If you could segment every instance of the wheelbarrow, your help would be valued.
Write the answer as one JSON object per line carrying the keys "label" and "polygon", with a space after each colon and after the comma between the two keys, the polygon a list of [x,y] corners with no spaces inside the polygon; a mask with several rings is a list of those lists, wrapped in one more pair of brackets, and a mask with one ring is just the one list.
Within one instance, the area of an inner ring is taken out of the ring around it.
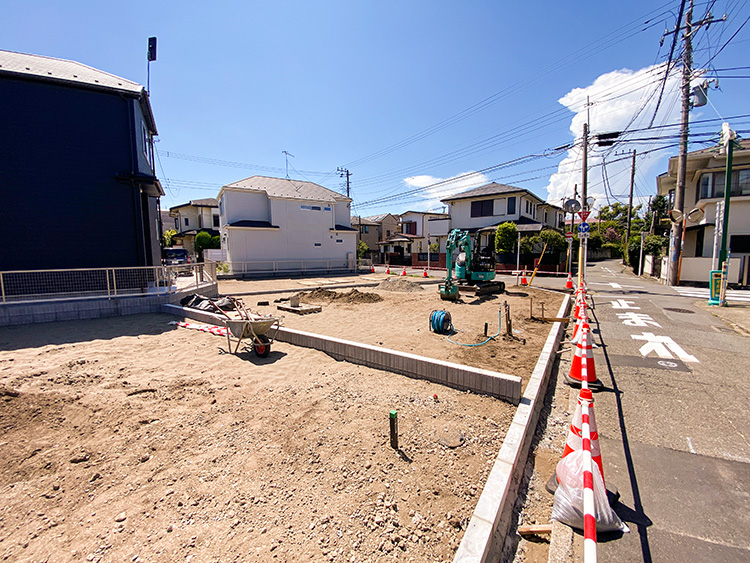
{"label": "wheelbarrow", "polygon": [[[280,318],[276,317],[267,317],[253,314],[249,314],[247,319],[227,319],[224,321],[227,328],[227,337],[229,352],[236,355],[243,340],[251,339],[254,352],[259,357],[264,358],[268,356],[270,352],[272,342],[281,324]],[[232,338],[236,339],[236,345],[233,353],[231,348]]]}

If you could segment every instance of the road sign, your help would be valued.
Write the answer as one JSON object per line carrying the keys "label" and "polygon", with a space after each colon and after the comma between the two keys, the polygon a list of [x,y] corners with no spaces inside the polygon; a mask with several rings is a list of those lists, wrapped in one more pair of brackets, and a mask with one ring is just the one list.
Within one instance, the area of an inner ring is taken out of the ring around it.
{"label": "road sign", "polygon": [[585,222],[590,214],[592,212],[589,210],[582,210],[578,212],[578,213],[582,221]]}
{"label": "road sign", "polygon": [[578,232],[581,233],[588,233],[590,227],[588,223],[583,222],[578,225]]}
{"label": "road sign", "polygon": [[589,232],[581,232],[583,233],[579,233],[579,239],[585,239],[589,238]]}
{"label": "road sign", "polygon": [[565,236],[568,239],[572,239],[574,236],[575,235],[571,232],[567,232],[566,231]]}

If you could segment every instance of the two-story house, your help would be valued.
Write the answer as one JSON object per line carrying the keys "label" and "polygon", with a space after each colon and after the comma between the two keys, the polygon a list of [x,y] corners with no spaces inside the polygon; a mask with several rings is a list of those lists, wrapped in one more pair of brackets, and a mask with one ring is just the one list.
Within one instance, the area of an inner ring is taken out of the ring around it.
{"label": "two-story house", "polygon": [[357,216],[351,216],[351,224],[353,228],[357,229],[358,233],[358,241],[363,241],[371,252],[377,253],[378,249],[379,235],[379,223],[368,218]]}
{"label": "two-story house", "polygon": [[[680,281],[708,283],[709,273],[713,266],[720,267],[713,259],[714,255],[718,256],[719,237],[715,236],[717,220],[717,204],[723,201],[726,175],[726,153],[718,146],[689,152],[687,156],[684,202],[685,214],[696,208],[703,209],[704,215],[698,223],[686,222],[680,274]],[[750,140],[743,140],[734,148],[729,211],[728,249],[731,253],[729,276],[730,283],[748,284],[750,280]],[[669,159],[668,171],[657,177],[657,193],[673,200],[677,176],[678,156]],[[666,275],[666,268],[662,268],[662,275]]]}
{"label": "two-story house", "polygon": [[400,220],[398,215],[394,215],[390,213],[381,214],[367,217],[370,220],[378,224],[377,233],[378,231],[378,242],[383,241],[395,233],[400,232]]}
{"label": "two-story house", "polygon": [[[403,264],[415,266],[420,266],[422,261],[418,255],[428,253],[430,243],[428,226],[430,220],[447,218],[448,214],[431,212],[407,211],[399,216],[400,220],[400,232],[393,234],[380,242],[383,253],[388,254],[388,261],[393,264]],[[425,263],[427,258],[423,256]]]}
{"label": "two-story house", "polygon": [[256,176],[222,186],[218,196],[222,246],[227,252],[227,259],[232,265],[232,271],[265,271],[354,270],[356,266],[356,230],[350,226],[350,198],[311,182]]}
{"label": "two-story house", "polygon": [[163,192],[154,170],[153,138],[157,131],[147,91],[139,84],[70,60],[0,50],[0,124],[0,181],[4,222],[4,241],[0,248],[0,267],[4,270],[24,270],[152,266],[161,264],[159,199]]}
{"label": "two-story house", "polygon": [[195,241],[195,236],[202,231],[208,232],[212,237],[219,235],[220,221],[218,200],[214,198],[206,198],[197,200],[192,200],[187,203],[169,208],[169,214],[173,221],[172,228],[178,232],[173,238],[173,246],[183,246],[191,255],[196,256]]}
{"label": "two-story house", "polygon": [[[539,233],[545,227],[559,229],[562,218],[562,209],[546,202],[531,192],[525,189],[493,182],[489,184],[460,193],[443,200],[449,207],[449,219],[439,219],[430,222],[430,237],[440,241],[440,251],[445,253],[445,243],[448,233],[453,229],[460,229],[472,232],[482,228],[495,226],[508,221],[516,223],[519,233]],[[491,232],[483,236],[482,246],[489,244],[488,238],[495,235]]]}

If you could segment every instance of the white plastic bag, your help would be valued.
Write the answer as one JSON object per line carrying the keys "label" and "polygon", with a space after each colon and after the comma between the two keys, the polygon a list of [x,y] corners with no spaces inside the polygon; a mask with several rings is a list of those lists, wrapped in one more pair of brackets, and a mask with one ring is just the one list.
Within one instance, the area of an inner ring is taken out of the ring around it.
{"label": "white plastic bag", "polygon": [[[584,529],[583,508],[583,450],[571,452],[557,463],[556,473],[559,483],[555,493],[551,519],[563,523],[580,530]],[[609,505],[605,485],[597,463],[592,463],[593,474],[594,506],[597,532],[605,532],[614,531],[629,532],[629,528],[623,523]]]}

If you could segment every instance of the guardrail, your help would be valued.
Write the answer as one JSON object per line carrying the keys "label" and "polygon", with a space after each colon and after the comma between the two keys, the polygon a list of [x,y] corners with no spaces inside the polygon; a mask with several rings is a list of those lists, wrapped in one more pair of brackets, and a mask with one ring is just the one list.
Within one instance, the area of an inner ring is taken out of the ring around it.
{"label": "guardrail", "polygon": [[216,283],[216,264],[200,264],[148,267],[118,268],[69,269],[32,270],[0,271],[0,304],[96,298],[112,298],[126,296],[164,295],[201,288]]}

